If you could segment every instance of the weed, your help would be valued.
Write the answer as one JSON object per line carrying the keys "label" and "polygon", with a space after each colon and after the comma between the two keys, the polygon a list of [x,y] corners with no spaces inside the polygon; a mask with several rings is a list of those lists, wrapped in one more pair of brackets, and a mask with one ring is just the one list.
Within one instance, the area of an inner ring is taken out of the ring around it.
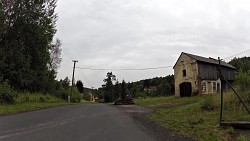
{"label": "weed", "polygon": [[248,140],[245,136],[241,135],[240,136],[238,139],[238,141],[248,141]]}
{"label": "weed", "polygon": [[8,81],[3,81],[1,77],[0,80],[0,104],[14,104],[16,102],[15,99],[15,98],[17,94],[18,93],[14,91],[9,84]]}
{"label": "weed", "polygon": [[233,134],[234,130],[234,129],[235,128],[231,127],[227,129],[227,131],[231,136]]}
{"label": "weed", "polygon": [[206,98],[205,99],[201,105],[201,109],[207,111],[213,111],[215,107],[214,104],[213,97],[211,96],[209,96]]}

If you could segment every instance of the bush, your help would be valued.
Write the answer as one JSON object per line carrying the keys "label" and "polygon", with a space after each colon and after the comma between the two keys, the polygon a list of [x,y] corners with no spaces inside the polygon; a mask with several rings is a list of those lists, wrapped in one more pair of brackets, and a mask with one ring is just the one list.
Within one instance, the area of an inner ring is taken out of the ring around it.
{"label": "bush", "polygon": [[236,82],[239,88],[244,91],[248,90],[250,85],[250,71],[246,72],[244,72],[240,70],[237,74],[236,77]]}
{"label": "bush", "polygon": [[0,79],[0,104],[12,104],[16,102],[15,97],[17,96],[17,92],[14,91],[9,84],[8,81],[2,81],[1,77]]}
{"label": "bush", "polygon": [[208,96],[208,98],[207,96],[201,104],[201,109],[207,111],[213,111],[215,108],[215,104],[212,96]]}
{"label": "bush", "polygon": [[68,95],[72,95],[71,94],[69,90],[61,89],[59,91],[58,89],[55,93],[55,96],[66,101],[68,100]]}
{"label": "bush", "polygon": [[87,101],[91,101],[91,94],[89,93],[84,93],[82,97],[82,99],[86,100]]}
{"label": "bush", "polygon": [[74,87],[72,90],[72,94],[70,98],[70,102],[77,103],[79,103],[81,101],[81,97],[80,94],[76,88]]}

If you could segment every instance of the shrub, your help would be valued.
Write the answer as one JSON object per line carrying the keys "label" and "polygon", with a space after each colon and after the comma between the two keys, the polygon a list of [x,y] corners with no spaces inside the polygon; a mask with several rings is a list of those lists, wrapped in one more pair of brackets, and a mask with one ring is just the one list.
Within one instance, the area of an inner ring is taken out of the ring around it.
{"label": "shrub", "polygon": [[70,98],[70,102],[77,103],[79,103],[81,99],[81,96],[78,94],[73,94]]}
{"label": "shrub", "polygon": [[91,101],[91,94],[89,93],[84,93],[82,97],[82,99],[86,100],[87,101]]}
{"label": "shrub", "polygon": [[212,96],[208,96],[208,98],[207,96],[201,104],[201,109],[207,111],[213,111],[215,107],[215,104]]}
{"label": "shrub", "polygon": [[238,139],[240,141],[248,141],[248,140],[245,136],[241,135],[240,136]]}
{"label": "shrub", "polygon": [[233,127],[229,127],[227,130],[230,135],[232,135],[234,131],[234,128]]}
{"label": "shrub", "polygon": [[17,92],[14,91],[9,84],[8,81],[2,81],[2,78],[0,78],[0,104],[12,104],[16,102],[15,97],[17,96]]}
{"label": "shrub", "polygon": [[66,101],[68,100],[68,95],[72,95],[71,94],[69,90],[61,89],[59,91],[58,89],[55,93],[55,96]]}
{"label": "shrub", "polygon": [[70,98],[70,102],[77,103],[79,103],[81,101],[81,97],[80,94],[76,88],[74,87],[72,90],[72,94]]}

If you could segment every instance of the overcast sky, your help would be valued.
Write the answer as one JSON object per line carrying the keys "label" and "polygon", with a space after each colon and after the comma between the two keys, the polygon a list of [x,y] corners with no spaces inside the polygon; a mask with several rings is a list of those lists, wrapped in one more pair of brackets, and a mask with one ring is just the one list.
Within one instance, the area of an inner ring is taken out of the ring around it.
{"label": "overcast sky", "polygon": [[[242,52],[236,57],[250,56],[250,0],[58,0],[56,11],[59,17],[57,24],[57,32],[56,37],[62,41],[62,61],[57,78],[64,79],[67,75],[71,80],[73,64],[72,59],[80,61],[75,65],[80,68],[109,69],[107,70],[89,70],[76,68],[75,75],[75,80],[83,80],[84,86],[97,88],[102,85],[107,72],[112,71],[120,82],[124,79],[127,82],[136,81],[149,78],[165,76],[173,73],[173,66],[177,60],[181,52],[185,52],[206,57],[220,58],[227,58],[226,61],[230,61],[230,57]],[[156,68],[159,67],[168,67],[166,68],[147,70],[127,70],[122,71],[118,69],[133,69]]]}

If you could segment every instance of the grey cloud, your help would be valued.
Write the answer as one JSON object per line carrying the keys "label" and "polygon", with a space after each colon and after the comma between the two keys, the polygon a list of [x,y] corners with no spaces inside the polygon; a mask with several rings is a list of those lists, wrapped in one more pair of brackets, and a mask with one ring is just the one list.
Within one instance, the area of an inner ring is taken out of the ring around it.
{"label": "grey cloud", "polygon": [[[209,57],[227,57],[242,51],[249,49],[250,39],[250,2],[232,0],[228,1],[208,0],[185,0],[181,1],[171,0],[101,0],[76,0],[70,1],[59,0],[57,9],[59,16],[57,37],[61,39],[63,43],[63,61],[57,78],[62,78],[66,76],[71,76],[72,66],[72,57],[80,61],[76,64],[81,67],[104,68],[141,68],[173,65],[182,51]],[[122,71],[113,72],[121,79],[129,81],[134,81],[151,77],[168,75],[173,73],[172,68],[158,70],[122,72]],[[96,87],[102,84],[107,71],[99,71],[77,70],[76,75],[77,79],[82,79],[82,81],[89,81],[87,86],[92,85]]]}

